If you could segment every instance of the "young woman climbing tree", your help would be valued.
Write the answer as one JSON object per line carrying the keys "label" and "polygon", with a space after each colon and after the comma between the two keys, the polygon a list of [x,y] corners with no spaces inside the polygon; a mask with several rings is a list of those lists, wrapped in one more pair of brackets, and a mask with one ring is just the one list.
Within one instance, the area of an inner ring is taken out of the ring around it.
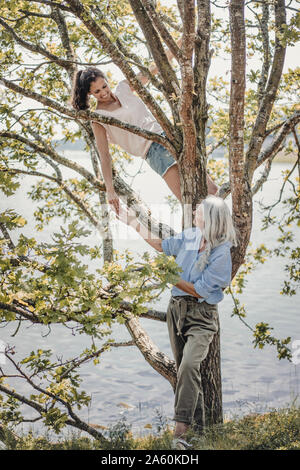
{"label": "young woman climbing tree", "polygon": [[[87,69],[78,71],[75,77],[72,95],[72,105],[77,110],[84,110],[89,108],[89,97],[94,96],[97,101],[96,111],[104,116],[113,117],[119,120],[152,132],[162,134],[163,130],[140,98],[135,94],[126,80],[120,80],[114,92],[110,89],[105,73],[94,67],[88,67]],[[181,201],[179,169],[177,163],[167,149],[162,145],[115,126],[102,123],[92,122],[93,129],[100,158],[102,171],[106,187],[108,202],[117,210],[119,206],[119,199],[113,187],[112,164],[109,148],[109,143],[117,144],[131,155],[144,158],[154,171],[158,173],[165,181],[175,196]],[[216,194],[218,188],[207,174],[208,194]],[[144,85],[150,80],[141,73],[136,76]],[[158,72],[157,68],[154,64],[149,69],[154,76]],[[171,52],[167,51],[168,60],[173,57]]]}

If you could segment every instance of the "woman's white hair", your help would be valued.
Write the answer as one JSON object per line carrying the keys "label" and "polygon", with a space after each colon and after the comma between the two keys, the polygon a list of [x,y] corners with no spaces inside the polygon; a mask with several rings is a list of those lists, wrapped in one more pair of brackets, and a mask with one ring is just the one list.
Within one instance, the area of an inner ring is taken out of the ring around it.
{"label": "woman's white hair", "polygon": [[233,246],[237,246],[237,238],[229,208],[223,199],[217,196],[209,195],[202,201],[204,224],[203,235],[206,241],[206,247],[203,254],[199,259],[198,264],[200,271],[204,270],[207,264],[212,249],[219,245],[229,241]]}

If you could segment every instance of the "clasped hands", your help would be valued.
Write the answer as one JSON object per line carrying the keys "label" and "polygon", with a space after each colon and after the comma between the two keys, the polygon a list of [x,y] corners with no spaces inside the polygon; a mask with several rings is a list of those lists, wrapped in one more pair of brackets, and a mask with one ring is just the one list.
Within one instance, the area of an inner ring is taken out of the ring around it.
{"label": "clasped hands", "polygon": [[134,211],[122,205],[120,200],[116,193],[113,191],[111,191],[107,193],[107,195],[108,201],[111,207],[114,211],[118,219],[127,225],[131,225],[134,221],[137,221],[136,215]]}

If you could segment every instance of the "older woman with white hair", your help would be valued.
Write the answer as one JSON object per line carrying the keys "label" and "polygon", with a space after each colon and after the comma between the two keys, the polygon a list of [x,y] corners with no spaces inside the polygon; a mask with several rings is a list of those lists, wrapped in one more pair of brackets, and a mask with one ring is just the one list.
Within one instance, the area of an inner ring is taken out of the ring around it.
{"label": "older woman with white hair", "polygon": [[138,223],[134,215],[122,209],[118,217],[131,226],[135,221],[134,227],[139,234],[155,249],[168,255],[176,257],[176,261],[182,270],[180,280],[172,289],[172,295],[167,312],[167,323],[171,345],[175,360],[177,372],[177,380],[175,393],[174,418],[175,422],[174,439],[172,445],[173,449],[186,449],[190,445],[182,438],[191,424],[196,426],[201,432],[205,426],[204,398],[201,382],[200,365],[207,355],[211,341],[218,330],[218,309],[217,304],[224,298],[223,289],[230,284],[232,268],[231,257],[231,246],[237,244],[235,231],[230,211],[223,199],[215,196],[209,196],[198,205],[194,215],[194,227],[187,229],[173,237],[162,240],[153,238],[150,232]]}

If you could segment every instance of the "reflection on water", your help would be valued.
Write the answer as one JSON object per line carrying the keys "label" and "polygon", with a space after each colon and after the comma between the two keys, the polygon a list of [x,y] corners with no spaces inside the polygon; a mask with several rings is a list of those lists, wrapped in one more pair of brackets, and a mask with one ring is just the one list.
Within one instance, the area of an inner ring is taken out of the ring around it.
{"label": "reflection on water", "polygon": [[[170,384],[147,364],[136,347],[116,348],[104,353],[97,367],[91,363],[82,368],[82,388],[92,395],[91,406],[86,410],[81,410],[79,414],[90,422],[105,425],[115,424],[124,415],[136,433],[146,432],[143,427],[151,422],[155,430],[155,422],[159,414],[167,417],[171,423],[173,406],[173,393]],[[271,407],[279,407],[288,406],[299,393],[299,366],[284,360],[278,361],[274,347],[266,346],[263,350],[253,349],[251,332],[239,319],[231,317],[232,301],[228,295],[220,305],[221,344],[223,397],[224,412],[226,416],[254,411],[260,412]],[[281,339],[291,335],[292,340],[300,340],[300,330],[297,315],[299,311],[299,294],[291,298],[280,296],[279,292],[283,283],[284,267],[284,260],[274,258],[259,266],[248,278],[247,286],[241,298],[246,307],[248,324],[252,326],[261,321],[267,322],[273,327],[272,334]],[[43,338],[49,329],[45,327],[35,326],[28,328],[23,326],[16,337],[9,336],[15,331],[16,325],[11,325],[0,331],[0,338],[7,343],[16,345],[17,357],[21,358],[35,348],[52,349],[55,355],[69,358],[80,353],[85,346],[89,346],[89,340],[81,336],[73,336],[71,331],[56,325],[51,327],[51,334]],[[281,170],[285,168],[286,164],[274,164],[269,181],[255,198],[254,211],[254,225],[252,235],[253,246],[262,243],[271,247],[276,246],[276,230],[261,231],[259,222],[261,218],[258,201],[263,200],[266,205],[277,199]],[[160,203],[169,194],[163,182],[144,164],[146,171],[134,179],[133,187],[139,189],[143,198],[149,202]],[[141,318],[141,323],[161,350],[171,356],[166,324]],[[143,240],[119,240],[116,245],[117,250],[130,249],[137,257],[146,250],[152,252]],[[6,207],[23,208],[26,216],[30,217],[30,203],[25,204],[21,189],[14,197],[9,199]],[[113,328],[116,341],[125,341],[131,339],[127,331],[123,326],[118,325]],[[170,293],[166,291],[155,307],[161,310],[166,309]],[[20,390],[20,381],[13,384],[23,393],[29,390],[24,386]],[[30,223],[24,232],[30,236]],[[49,232],[45,230],[41,237],[47,237]],[[90,240],[95,245],[95,234]]]}

